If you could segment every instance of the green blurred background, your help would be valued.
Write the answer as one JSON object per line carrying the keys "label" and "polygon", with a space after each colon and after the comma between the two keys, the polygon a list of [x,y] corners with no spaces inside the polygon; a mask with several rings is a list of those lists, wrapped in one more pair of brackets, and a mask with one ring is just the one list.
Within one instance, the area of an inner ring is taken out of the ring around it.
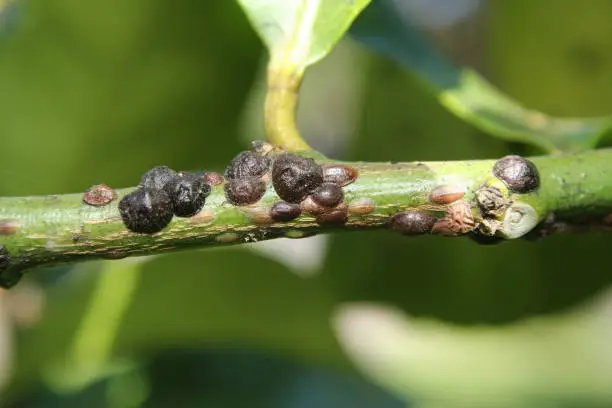
{"label": "green blurred background", "polygon": [[[511,242],[496,246],[478,246],[468,240],[431,237],[413,240],[383,232],[362,232],[243,248],[203,250],[132,260],[100,262],[36,271],[13,290],[0,293],[0,407],[403,407],[612,407],[612,300],[609,256],[612,239],[606,235],[554,236],[539,242]],[[118,188],[136,184],[140,173],[158,163],[181,169],[222,169],[232,156],[262,135],[261,106],[265,51],[235,1],[114,0],[96,3],[77,0],[28,0],[0,18],[0,123],[2,196],[77,192],[102,182]],[[413,6],[406,8],[453,59],[476,68],[500,88],[528,106],[559,116],[598,115],[612,112],[612,1],[539,0],[439,1],[396,0]],[[407,70],[347,39],[306,75],[299,125],[310,143],[334,158],[377,161],[450,160],[497,157],[510,152],[528,153],[524,146],[505,144],[473,129],[441,108]],[[299,266],[278,254],[292,252],[301,255]]]}

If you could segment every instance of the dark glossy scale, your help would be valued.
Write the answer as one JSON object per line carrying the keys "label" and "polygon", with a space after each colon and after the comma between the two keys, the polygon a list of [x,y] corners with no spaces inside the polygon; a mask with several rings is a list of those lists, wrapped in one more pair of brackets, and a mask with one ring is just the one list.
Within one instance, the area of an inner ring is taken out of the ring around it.
{"label": "dark glossy scale", "polygon": [[253,177],[262,177],[265,173],[269,171],[271,164],[271,160],[269,157],[250,151],[244,151],[234,157],[225,171],[225,177],[230,180],[235,180],[240,178]]}
{"label": "dark glossy scale", "polygon": [[174,214],[172,202],[167,193],[162,190],[140,187],[123,197],[119,203],[119,211],[126,228],[133,232],[149,234],[159,232],[169,224]]}
{"label": "dark glossy scale", "polygon": [[301,212],[300,205],[281,201],[274,204],[270,210],[270,216],[274,221],[281,222],[287,222],[292,220],[300,216]]}
{"label": "dark glossy scale", "polygon": [[291,203],[298,203],[323,183],[323,172],[321,167],[311,158],[306,158],[295,154],[287,153],[278,156],[273,164],[272,179],[274,189],[281,199]]}
{"label": "dark glossy scale", "polygon": [[233,180],[228,180],[224,187],[225,195],[229,202],[235,205],[244,205],[253,204],[259,201],[265,193],[266,189],[266,183],[260,179],[255,177],[248,178],[241,178]]}
{"label": "dark glossy scale", "polygon": [[318,204],[327,207],[335,207],[344,200],[344,194],[342,188],[336,184],[332,183],[324,183],[314,191],[311,196],[314,201]]}
{"label": "dark glossy scale", "polygon": [[391,229],[395,230],[406,235],[418,235],[425,234],[430,232],[437,219],[432,215],[426,212],[417,210],[409,210],[397,213],[392,217],[389,225]]}
{"label": "dark glossy scale", "polygon": [[144,173],[140,181],[140,186],[152,189],[163,189],[164,185],[171,180],[177,176],[176,172],[168,167],[163,165],[154,167],[145,173]]}
{"label": "dark glossy scale", "polygon": [[204,206],[206,197],[211,193],[211,187],[198,174],[183,172],[180,175],[171,180],[164,186],[164,190],[168,195],[172,201],[175,216],[182,217],[190,217],[198,213]]}
{"label": "dark glossy scale", "polygon": [[534,163],[529,160],[519,156],[512,155],[501,158],[497,161],[493,168],[493,173],[495,177],[503,181],[512,192],[519,193],[528,193],[538,188],[540,183],[538,170]]}

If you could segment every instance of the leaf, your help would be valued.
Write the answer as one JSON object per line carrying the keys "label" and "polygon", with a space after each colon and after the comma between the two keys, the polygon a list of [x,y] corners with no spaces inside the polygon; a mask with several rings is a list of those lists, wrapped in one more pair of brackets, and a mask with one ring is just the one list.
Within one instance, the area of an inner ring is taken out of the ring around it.
{"label": "leaf", "polygon": [[328,54],[333,47],[339,40],[359,13],[369,4],[371,0],[237,0],[244,9],[256,30],[269,49],[273,60],[283,60],[285,64],[298,67],[302,69],[318,61]]}
{"label": "leaf", "polygon": [[494,327],[490,326],[463,327],[443,324],[435,320],[417,319],[395,308],[378,303],[365,302],[346,304],[339,308],[333,320],[340,341],[347,353],[364,372],[378,383],[399,395],[416,400],[418,406],[463,407],[573,407],[608,407],[612,402],[609,373],[612,366],[611,359],[589,357],[605,354],[611,337],[600,322],[609,315],[610,297],[609,291],[596,302],[559,315],[521,321],[511,325]]}
{"label": "leaf", "polygon": [[557,118],[524,107],[495,88],[476,72],[468,68],[457,68],[442,55],[408,22],[401,19],[400,14],[391,1],[381,0],[371,5],[357,20],[351,30],[352,37],[405,65],[422,80],[442,105],[459,117],[491,135],[509,141],[529,144],[547,152],[567,152],[584,150],[594,148],[603,135],[609,130],[612,124],[612,118]]}

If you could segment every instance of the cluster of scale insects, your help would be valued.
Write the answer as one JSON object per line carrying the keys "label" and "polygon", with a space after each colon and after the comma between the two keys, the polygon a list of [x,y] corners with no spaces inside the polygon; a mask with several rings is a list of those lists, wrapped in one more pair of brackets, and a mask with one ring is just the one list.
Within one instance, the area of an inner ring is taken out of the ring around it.
{"label": "cluster of scale insects", "polygon": [[[265,210],[264,222],[289,222],[304,214],[314,217],[319,225],[344,225],[350,216],[364,216],[375,210],[375,203],[371,198],[361,197],[346,204],[343,188],[358,179],[357,169],[339,164],[319,164],[314,159],[286,152],[266,143],[255,143],[252,151],[241,152],[232,160],[223,175],[213,172],[177,172],[165,166],[156,166],[143,175],[137,188],[123,197],[117,206],[126,229],[136,233],[152,234],[163,230],[174,217],[194,217],[203,209],[213,186],[223,184],[226,201],[233,205],[247,208],[262,199],[270,183],[280,199]],[[475,191],[474,197],[479,219],[476,223],[470,202],[464,199],[465,191],[443,184],[430,192],[429,202],[438,209],[443,208],[443,217],[435,216],[435,211],[425,208],[400,211],[390,217],[386,226],[405,235],[431,234],[453,236],[468,234],[479,243],[486,244],[500,242],[495,233],[501,219],[512,203],[496,186],[484,185]],[[540,182],[537,168],[532,162],[519,156],[507,156],[498,160],[492,168],[492,175],[503,182],[511,194],[525,194],[537,190]],[[83,203],[93,206],[105,206],[116,198],[115,191],[106,185],[96,185],[84,193]],[[0,235],[14,234],[19,230],[19,225],[5,219],[0,225]],[[6,248],[0,244],[0,272],[10,266],[10,257]]]}
{"label": "cluster of scale insects", "polygon": [[[333,164],[319,164],[312,158],[286,152],[269,144],[255,143],[252,150],[242,152],[233,158],[222,176],[217,173],[204,173],[176,172],[165,166],[157,166],[144,174],[138,188],[124,197],[119,203],[119,210],[124,224],[130,231],[149,234],[159,232],[169,224],[173,217],[192,217],[202,210],[213,185],[224,183],[223,189],[227,202],[240,207],[248,207],[257,203],[262,199],[271,184],[279,200],[270,207],[264,217],[258,216],[270,222],[289,222],[304,214],[314,217],[318,225],[344,225],[348,220],[349,215],[365,215],[374,210],[376,204],[370,199],[364,198],[356,200],[350,205],[346,204],[343,188],[357,179],[358,171],[350,166]],[[426,209],[414,209],[397,212],[388,221],[388,227],[407,235],[433,234],[447,236],[470,234],[481,243],[498,240],[491,231],[492,226],[510,204],[497,187],[484,186],[476,191],[475,198],[481,217],[480,225],[475,222],[470,202],[463,199],[465,191],[456,190],[451,186],[441,186],[430,192],[430,203],[444,207],[444,216],[440,217]],[[507,156],[497,161],[492,170],[494,177],[502,181],[512,193],[529,193],[539,187],[539,177],[537,169],[533,163],[519,156]],[[488,227],[490,233],[482,233],[476,229]]]}
{"label": "cluster of scale insects", "polygon": [[[236,206],[247,206],[257,203],[266,193],[269,180],[280,200],[271,206],[268,216],[272,222],[289,222],[304,213],[314,216],[319,224],[344,224],[348,218],[348,207],[344,201],[343,187],[356,180],[358,172],[349,166],[337,165],[320,165],[314,159],[281,151],[265,143],[255,143],[252,151],[243,151],[233,158],[222,176],[217,173],[201,173],[177,172],[165,166],[158,166],[146,172],[142,177],[138,188],[122,198],[118,206],[124,224],[131,232],[152,234],[160,231],[168,225],[174,216],[183,217],[192,217],[202,210],[213,185],[225,182],[224,191],[226,200]],[[364,205],[357,205],[354,211],[359,212]]]}
{"label": "cluster of scale insects", "polygon": [[[494,244],[504,240],[494,234],[499,226],[498,219],[503,216],[513,202],[506,198],[499,188],[485,184],[475,191],[475,199],[480,217],[480,223],[476,222],[470,202],[463,199],[465,192],[446,185],[441,186],[432,190],[429,197],[432,204],[445,205],[445,215],[439,219],[429,212],[421,210],[409,210],[399,212],[392,216],[389,227],[406,235],[418,235],[430,233],[446,236],[456,236],[468,234],[475,241],[481,244]],[[499,159],[492,168],[492,173],[495,178],[503,182],[511,193],[522,194],[533,192],[538,188],[540,183],[538,171],[534,163],[520,156],[511,155]]]}

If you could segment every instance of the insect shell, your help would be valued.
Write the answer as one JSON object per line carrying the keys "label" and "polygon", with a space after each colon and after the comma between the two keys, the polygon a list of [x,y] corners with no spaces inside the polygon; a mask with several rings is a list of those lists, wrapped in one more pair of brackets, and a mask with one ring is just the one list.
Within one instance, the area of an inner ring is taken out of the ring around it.
{"label": "insect shell", "polygon": [[437,219],[432,215],[426,212],[418,210],[408,210],[406,211],[398,212],[392,217],[389,224],[390,228],[405,235],[419,235],[429,233]]}
{"label": "insect shell", "polygon": [[156,166],[144,173],[139,184],[143,187],[153,189],[157,189],[161,190],[165,185],[168,182],[176,177],[177,177],[177,172],[164,165],[159,165],[161,166]]}
{"label": "insect shell", "polygon": [[254,177],[248,177],[244,178],[240,178],[233,180],[228,180],[224,187],[225,195],[229,202],[235,205],[244,205],[253,204],[259,201],[264,196],[266,189],[266,183],[261,179]]}
{"label": "insect shell", "polygon": [[538,170],[534,163],[529,160],[519,156],[513,155],[502,157],[497,161],[493,168],[493,173],[495,177],[503,181],[510,190],[516,193],[528,193],[538,188],[540,183]]}
{"label": "insect shell", "polygon": [[225,171],[225,177],[230,180],[249,177],[261,177],[266,173],[267,173],[271,165],[271,159],[267,156],[262,155],[251,151],[244,151],[234,157]]}
{"label": "insect shell", "polygon": [[439,220],[434,224],[431,232],[438,235],[447,236],[457,236],[471,232],[476,226],[472,212],[470,203],[464,200],[460,200],[449,205],[446,210],[447,212],[445,217]]}
{"label": "insect shell", "polygon": [[274,204],[270,210],[270,216],[274,221],[279,222],[287,222],[292,220],[300,216],[301,212],[300,205],[292,203],[288,203],[283,201],[281,201]]}
{"label": "insect shell", "polygon": [[444,185],[438,187],[431,191],[430,196],[430,201],[435,204],[449,204],[458,200],[464,197],[465,193],[465,189],[460,188],[455,186],[448,185]]}
{"label": "insect shell", "polygon": [[121,217],[126,228],[133,232],[152,234],[160,231],[170,223],[174,214],[172,202],[167,193],[162,190],[144,187],[140,187],[123,197],[120,201],[118,206]]}
{"label": "insect shell", "polygon": [[99,185],[94,185],[84,193],[83,198],[83,203],[93,206],[103,206],[109,203],[117,197],[114,190],[108,186],[104,184]]}
{"label": "insect shell", "polygon": [[272,172],[272,181],[275,191],[281,199],[290,203],[298,203],[323,183],[323,172],[321,166],[316,163],[314,159],[304,157],[290,153],[286,153],[278,156],[274,162]]}
{"label": "insect shell", "polygon": [[206,197],[211,193],[211,187],[198,175],[193,173],[182,172],[178,176],[171,180],[164,186],[164,190],[168,195],[172,201],[175,215],[181,217],[190,217],[198,213],[204,206]]}
{"label": "insect shell", "polygon": [[327,207],[335,207],[344,200],[344,194],[342,188],[336,184],[330,183],[323,183],[313,192],[311,196],[314,201],[318,204]]}
{"label": "insect shell", "polygon": [[333,183],[341,187],[345,186],[355,181],[358,176],[358,172],[355,168],[345,165],[323,165],[323,174],[324,182]]}

